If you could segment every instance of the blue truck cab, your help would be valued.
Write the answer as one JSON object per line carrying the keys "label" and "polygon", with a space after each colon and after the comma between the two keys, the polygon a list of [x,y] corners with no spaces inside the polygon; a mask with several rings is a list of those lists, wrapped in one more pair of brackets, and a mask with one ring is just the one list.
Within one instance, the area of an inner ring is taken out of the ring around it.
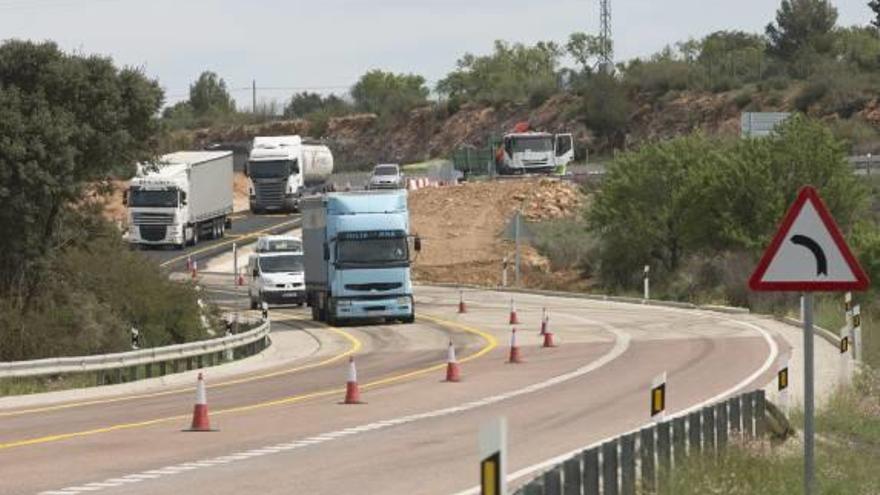
{"label": "blue truck cab", "polygon": [[[303,224],[302,233],[305,261],[306,300],[312,311],[313,320],[335,324],[342,321],[384,319],[413,323],[415,315],[410,268],[410,237],[406,190],[333,193],[307,198],[302,202]],[[420,240],[415,238],[412,246],[415,251],[420,250]]]}

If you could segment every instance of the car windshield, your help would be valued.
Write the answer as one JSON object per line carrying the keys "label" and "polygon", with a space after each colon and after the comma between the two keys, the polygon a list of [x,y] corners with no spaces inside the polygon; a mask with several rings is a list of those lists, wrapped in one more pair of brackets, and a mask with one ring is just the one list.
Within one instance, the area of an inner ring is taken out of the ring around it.
{"label": "car windshield", "polygon": [[153,190],[149,190],[133,187],[129,193],[129,205],[133,207],[178,207],[178,189]]}
{"label": "car windshield", "polygon": [[524,152],[526,151],[541,152],[553,151],[553,142],[552,138],[548,136],[549,137],[522,137],[514,138],[512,143],[514,152]]}
{"label": "car windshield", "polygon": [[376,176],[394,176],[398,175],[398,168],[394,166],[380,166],[375,168],[373,174]]}
{"label": "car windshield", "polygon": [[302,251],[302,242],[297,239],[267,239],[259,243],[258,248],[258,252],[271,252],[294,251]]}
{"label": "car windshield", "polygon": [[277,160],[273,161],[250,161],[248,165],[248,172],[251,177],[257,179],[280,178],[289,176],[292,173],[298,173],[298,168],[296,160]]}
{"label": "car windshield", "polygon": [[290,255],[270,256],[260,257],[259,262],[260,268],[263,273],[300,272],[303,272],[303,255],[299,254],[288,254]]}
{"label": "car windshield", "polygon": [[408,261],[408,244],[405,237],[390,238],[348,239],[338,241],[337,261],[343,264],[396,264]]}

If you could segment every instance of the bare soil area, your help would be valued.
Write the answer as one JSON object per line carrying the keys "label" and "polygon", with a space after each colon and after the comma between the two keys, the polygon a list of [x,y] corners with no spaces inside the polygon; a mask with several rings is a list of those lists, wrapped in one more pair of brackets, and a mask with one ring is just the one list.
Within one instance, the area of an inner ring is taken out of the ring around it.
{"label": "bare soil area", "polygon": [[[514,243],[504,238],[504,230],[511,222],[516,211],[520,210],[527,221],[540,221],[570,217],[579,213],[583,205],[581,196],[574,185],[563,181],[547,179],[525,179],[488,182],[465,183],[459,186],[424,189],[410,192],[409,205],[413,232],[422,238],[422,249],[414,264],[414,277],[419,281],[492,285],[501,285],[504,260],[508,260],[510,284],[513,280]],[[549,262],[525,243],[521,263],[526,284],[533,286],[546,287],[566,280],[566,285],[576,284],[579,278],[576,273],[551,273]]]}

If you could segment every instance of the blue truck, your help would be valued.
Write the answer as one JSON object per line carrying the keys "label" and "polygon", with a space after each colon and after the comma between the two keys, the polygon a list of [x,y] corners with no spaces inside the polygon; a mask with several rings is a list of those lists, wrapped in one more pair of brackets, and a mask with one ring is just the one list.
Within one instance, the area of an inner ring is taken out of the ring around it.
{"label": "blue truck", "polygon": [[383,319],[412,323],[415,317],[410,267],[410,238],[415,252],[421,249],[421,239],[410,235],[406,190],[333,193],[307,198],[302,201],[303,224],[302,233],[305,261],[306,302],[311,308],[313,320],[326,322],[332,325],[342,322]]}

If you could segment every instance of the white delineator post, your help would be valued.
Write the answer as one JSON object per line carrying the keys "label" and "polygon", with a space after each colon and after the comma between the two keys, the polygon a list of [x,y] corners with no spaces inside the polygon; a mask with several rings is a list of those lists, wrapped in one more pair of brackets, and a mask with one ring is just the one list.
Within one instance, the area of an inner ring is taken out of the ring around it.
{"label": "white delineator post", "polygon": [[789,392],[790,364],[791,357],[790,354],[784,354],[779,360],[777,375],[777,381],[778,397],[780,408],[785,415],[788,415],[790,411],[790,396]]}
{"label": "white delineator post", "polygon": [[861,324],[860,305],[853,305],[852,324],[852,337],[853,357],[857,363],[862,363],[862,331]]}
{"label": "white delineator post", "polygon": [[239,272],[238,259],[237,243],[233,242],[232,246],[233,260],[233,285],[237,285],[238,283]]}
{"label": "white delineator post", "polygon": [[644,269],[644,289],[643,298],[646,300],[650,299],[650,287],[649,278],[650,266],[645,264]]}

